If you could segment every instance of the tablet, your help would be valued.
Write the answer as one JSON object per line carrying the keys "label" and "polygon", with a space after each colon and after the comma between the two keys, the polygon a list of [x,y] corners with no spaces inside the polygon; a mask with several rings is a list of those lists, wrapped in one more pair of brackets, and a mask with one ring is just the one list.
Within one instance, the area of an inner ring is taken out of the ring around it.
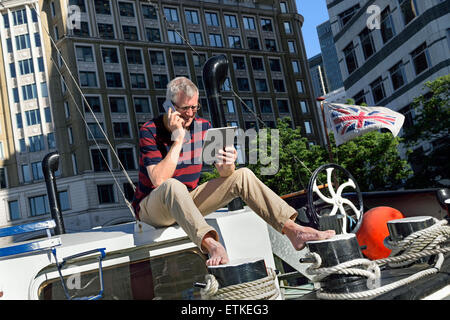
{"label": "tablet", "polygon": [[237,126],[229,127],[212,128],[207,130],[204,141],[202,152],[203,162],[207,164],[213,164],[216,160],[216,155],[219,149],[222,149],[226,146],[233,146],[235,141]]}

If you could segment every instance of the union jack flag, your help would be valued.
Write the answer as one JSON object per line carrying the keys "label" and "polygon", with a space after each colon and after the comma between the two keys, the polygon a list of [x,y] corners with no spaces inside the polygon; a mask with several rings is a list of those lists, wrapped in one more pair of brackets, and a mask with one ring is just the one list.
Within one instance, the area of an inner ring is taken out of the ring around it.
{"label": "union jack flag", "polygon": [[331,104],[327,103],[330,123],[334,133],[337,146],[346,142],[356,137],[364,134],[370,131],[386,128],[390,130],[395,137],[399,132],[403,124],[405,116],[388,108],[382,107],[368,107],[352,105],[336,104]]}

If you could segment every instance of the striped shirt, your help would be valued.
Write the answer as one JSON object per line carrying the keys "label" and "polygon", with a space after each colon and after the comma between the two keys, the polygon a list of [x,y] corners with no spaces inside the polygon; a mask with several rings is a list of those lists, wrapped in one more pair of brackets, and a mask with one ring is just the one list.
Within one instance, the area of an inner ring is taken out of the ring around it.
{"label": "striped shirt", "polygon": [[[156,188],[151,181],[146,168],[151,165],[157,165],[167,155],[173,143],[171,139],[171,134],[164,125],[162,114],[144,124],[140,129],[139,136],[139,146],[140,150],[139,163],[139,180],[132,203],[134,209],[137,217],[139,220],[139,203]],[[197,187],[202,167],[202,147],[206,132],[211,126],[210,122],[197,116],[192,122],[186,133],[185,138],[176,168],[172,177],[186,185],[189,191],[193,190]]]}

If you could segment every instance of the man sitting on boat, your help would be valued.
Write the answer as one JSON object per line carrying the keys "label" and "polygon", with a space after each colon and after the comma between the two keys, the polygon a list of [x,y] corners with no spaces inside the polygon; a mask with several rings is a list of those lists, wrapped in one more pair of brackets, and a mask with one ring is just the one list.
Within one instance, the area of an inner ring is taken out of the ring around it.
{"label": "man sitting on boat", "polygon": [[[187,78],[179,77],[172,80],[167,86],[166,101],[171,104],[166,113],[146,122],[140,129],[139,181],[133,200],[133,205],[138,219],[155,227],[165,227],[178,223],[202,252],[210,254],[206,265],[216,265],[229,263],[229,259],[225,249],[220,242],[217,231],[206,223],[204,216],[225,206],[232,200],[239,197],[255,212],[275,229],[288,237],[295,249],[299,250],[304,247],[306,241],[328,239],[336,233],[332,230],[320,231],[307,227],[301,226],[294,222],[297,215],[296,211],[257,178],[252,171],[247,168],[234,169],[238,151],[233,147],[227,147],[223,150],[219,150],[215,164],[220,176],[198,186],[203,162],[194,159],[201,150],[206,131],[211,127],[210,122],[197,116],[199,92],[195,84]],[[189,152],[184,152],[183,144],[190,144]],[[200,139],[202,144],[194,143],[196,139]]]}

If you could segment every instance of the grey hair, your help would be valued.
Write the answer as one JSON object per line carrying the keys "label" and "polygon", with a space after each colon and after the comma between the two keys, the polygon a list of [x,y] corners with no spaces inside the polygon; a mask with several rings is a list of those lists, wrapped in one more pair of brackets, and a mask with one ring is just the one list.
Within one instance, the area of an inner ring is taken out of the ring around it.
{"label": "grey hair", "polygon": [[189,79],[185,77],[176,77],[168,83],[167,87],[166,96],[166,100],[171,101],[175,102],[173,103],[177,103],[179,102],[175,100],[178,99],[178,94],[181,92],[185,94],[188,98],[192,98],[197,92],[197,95],[199,91],[196,85]]}

